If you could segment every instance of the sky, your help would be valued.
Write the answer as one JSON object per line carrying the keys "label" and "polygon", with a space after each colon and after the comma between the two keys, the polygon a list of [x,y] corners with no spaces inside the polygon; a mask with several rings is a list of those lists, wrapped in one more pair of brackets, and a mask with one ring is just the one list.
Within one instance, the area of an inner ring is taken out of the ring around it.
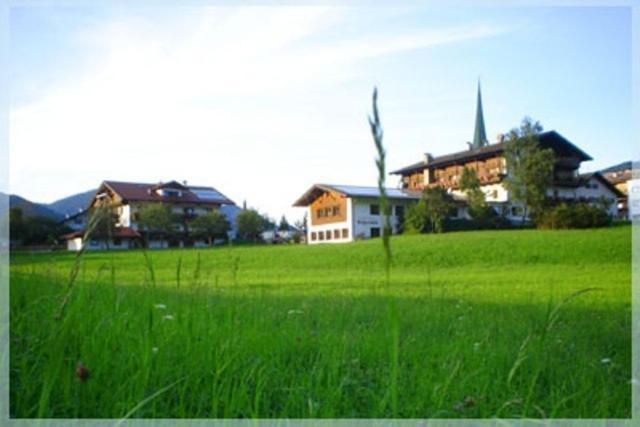
{"label": "sky", "polygon": [[[420,161],[426,151],[436,156],[466,149],[473,136],[477,83],[481,81],[485,122],[489,141],[519,125],[525,115],[539,121],[546,130],[556,130],[595,159],[582,165],[582,171],[594,171],[632,158],[631,69],[631,12],[625,7],[542,7],[328,6],[215,7],[211,6],[128,6],[116,3],[82,7],[31,4],[12,7],[9,14],[10,134],[10,189],[1,189],[44,204],[75,193],[95,188],[104,180],[151,182],[175,180],[214,187],[240,205],[244,202],[276,219],[285,214],[291,220],[302,218],[303,210],[291,206],[313,183],[376,185],[375,150],[367,121],[373,87],[377,87],[389,171]],[[395,188],[399,178],[389,175],[387,185]]]}

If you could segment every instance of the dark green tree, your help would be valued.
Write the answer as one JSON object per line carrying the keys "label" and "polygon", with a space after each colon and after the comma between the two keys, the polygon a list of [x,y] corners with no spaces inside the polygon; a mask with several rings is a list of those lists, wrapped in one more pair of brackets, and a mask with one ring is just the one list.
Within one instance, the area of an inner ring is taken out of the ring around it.
{"label": "dark green tree", "polygon": [[25,234],[25,226],[22,209],[18,207],[11,207],[9,214],[9,233],[11,241],[16,241],[20,242],[24,240]]}
{"label": "dark green tree", "polygon": [[436,232],[438,233],[443,231],[443,223],[448,214],[455,205],[452,197],[443,187],[432,187],[424,190],[418,202],[410,205],[407,209],[405,214],[404,227],[406,233]]}
{"label": "dark green tree", "polygon": [[513,128],[506,139],[504,152],[507,169],[507,176],[504,181],[505,188],[509,191],[513,200],[520,202],[524,207],[522,220],[523,224],[528,214],[535,221],[535,217],[542,214],[547,202],[547,191],[552,183],[555,158],[553,150],[549,149],[542,149],[539,144],[539,135],[542,131],[542,127],[538,121],[534,122],[526,116],[522,122],[520,128]]}
{"label": "dark green tree", "polygon": [[236,223],[238,235],[242,238],[256,242],[259,240],[261,232],[264,231],[268,223],[268,219],[259,214],[255,209],[243,209],[236,215]]}
{"label": "dark green tree", "polygon": [[218,211],[213,211],[197,217],[190,223],[191,230],[195,236],[207,239],[210,246],[213,242],[215,238],[228,239],[227,233],[230,229],[230,225],[225,215]]}
{"label": "dark green tree", "polygon": [[426,231],[428,223],[428,219],[426,213],[426,208],[424,199],[420,198],[418,202],[410,204],[406,209],[405,213],[403,233],[410,234],[417,234]]}
{"label": "dark green tree", "polygon": [[148,243],[149,237],[156,236],[162,239],[169,238],[173,236],[175,232],[175,218],[172,214],[170,206],[160,203],[143,204],[138,212],[139,218],[139,226],[143,232]]}
{"label": "dark green tree", "polygon": [[290,226],[290,225],[286,219],[287,218],[283,215],[279,223],[278,228],[279,231],[285,231],[289,230]]}
{"label": "dark green tree", "polygon": [[423,191],[422,198],[424,199],[426,211],[425,212],[430,224],[431,231],[438,233],[443,232],[443,224],[444,220],[448,214],[455,205],[452,197],[443,187],[431,187],[433,188],[428,188]]}

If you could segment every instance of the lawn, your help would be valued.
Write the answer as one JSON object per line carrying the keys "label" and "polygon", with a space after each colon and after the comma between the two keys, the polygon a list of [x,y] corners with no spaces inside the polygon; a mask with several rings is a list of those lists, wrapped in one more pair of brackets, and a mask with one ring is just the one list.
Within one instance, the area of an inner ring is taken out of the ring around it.
{"label": "lawn", "polygon": [[[240,246],[203,249],[86,253],[81,259],[75,284],[68,286],[76,255],[69,253],[11,253],[10,290],[10,409],[12,417],[299,418],[424,418],[493,417],[626,418],[631,417],[631,227],[623,226],[604,229],[571,231],[484,231],[396,237],[391,239],[393,262],[387,284],[380,239],[340,245],[298,246]],[[76,373],[79,361],[87,368],[84,382]]]}

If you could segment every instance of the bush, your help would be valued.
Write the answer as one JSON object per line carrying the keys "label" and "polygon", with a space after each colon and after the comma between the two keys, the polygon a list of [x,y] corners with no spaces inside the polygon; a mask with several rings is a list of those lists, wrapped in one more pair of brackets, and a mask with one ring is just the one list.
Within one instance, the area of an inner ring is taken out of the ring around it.
{"label": "bush", "polygon": [[606,211],[600,207],[582,203],[568,204],[562,203],[546,210],[540,215],[536,225],[542,229],[564,229],[601,227],[610,225],[612,220]]}

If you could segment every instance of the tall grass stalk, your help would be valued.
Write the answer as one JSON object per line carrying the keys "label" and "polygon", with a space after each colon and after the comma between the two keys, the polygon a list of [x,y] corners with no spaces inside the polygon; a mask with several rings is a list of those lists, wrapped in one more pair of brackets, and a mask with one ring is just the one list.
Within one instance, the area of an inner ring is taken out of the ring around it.
{"label": "tall grass stalk", "polygon": [[[390,270],[392,259],[392,254],[390,244],[390,235],[392,231],[390,221],[390,208],[385,188],[386,174],[386,153],[383,144],[383,130],[381,125],[379,113],[377,105],[377,88],[374,88],[372,100],[373,117],[369,116],[368,119],[377,153],[376,164],[378,172],[378,179],[379,199],[383,222],[382,242],[384,251],[384,262],[386,279],[385,283],[388,293],[390,290]],[[395,419],[398,415],[398,385],[399,363],[399,322],[396,301],[394,296],[389,294],[389,320],[391,340],[390,355],[390,393],[392,414]]]}

